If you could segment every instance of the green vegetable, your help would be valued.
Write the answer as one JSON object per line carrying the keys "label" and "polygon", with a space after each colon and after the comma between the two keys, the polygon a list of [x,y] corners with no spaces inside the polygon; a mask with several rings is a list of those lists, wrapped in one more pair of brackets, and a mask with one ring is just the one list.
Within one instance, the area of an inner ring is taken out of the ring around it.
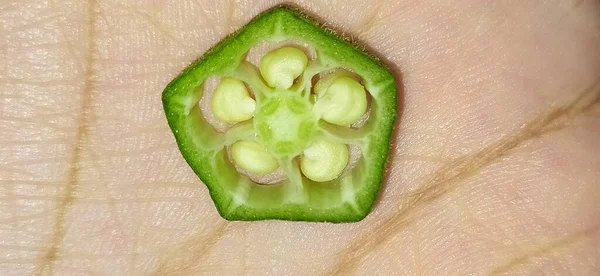
{"label": "green vegetable", "polygon": [[[369,213],[377,196],[382,180],[396,114],[396,82],[389,70],[376,59],[293,8],[281,6],[270,9],[257,16],[248,24],[216,45],[167,86],[162,97],[166,115],[182,155],[194,171],[207,186],[221,216],[229,220],[255,220],[270,219],[341,222],[359,221]],[[221,79],[210,99],[212,115],[232,127],[223,132],[218,132],[203,115],[198,104],[204,93],[203,83],[211,76]],[[249,49],[263,43],[281,43],[285,45],[264,55],[258,64],[252,64],[245,59]],[[255,183],[253,175],[268,176],[278,172],[285,176],[284,180],[274,184]],[[359,149],[359,154],[352,154],[350,149]],[[308,58],[309,51],[315,53],[315,58]]]}

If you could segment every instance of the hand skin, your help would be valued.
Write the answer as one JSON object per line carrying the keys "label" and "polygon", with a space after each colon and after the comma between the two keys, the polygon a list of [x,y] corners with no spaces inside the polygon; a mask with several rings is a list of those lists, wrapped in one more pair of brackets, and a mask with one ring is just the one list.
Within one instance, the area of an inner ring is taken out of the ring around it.
{"label": "hand skin", "polygon": [[227,222],[219,217],[205,188],[181,157],[162,111],[161,92],[167,83],[211,46],[263,10],[276,4],[271,1],[127,1],[113,0],[75,1],[1,0],[0,5],[0,241],[0,275],[504,275],[599,275],[600,269],[600,121],[599,87],[592,86],[600,77],[600,2],[591,0],[503,1],[364,1],[298,2],[300,7],[372,49],[392,66],[402,84],[400,117],[385,185],[373,213],[360,223],[340,225],[290,222]]}

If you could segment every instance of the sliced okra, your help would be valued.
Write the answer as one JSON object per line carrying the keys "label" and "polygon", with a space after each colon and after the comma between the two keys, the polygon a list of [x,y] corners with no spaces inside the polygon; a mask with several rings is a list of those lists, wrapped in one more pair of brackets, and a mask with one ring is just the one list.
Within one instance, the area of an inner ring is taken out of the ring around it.
{"label": "sliced okra", "polygon": [[[245,26],[219,43],[169,84],[163,93],[163,102],[168,121],[183,156],[194,171],[206,185],[221,216],[230,220],[254,220],[271,219],[340,222],[359,221],[369,213],[376,198],[382,180],[396,113],[396,82],[390,71],[376,59],[293,8],[277,7],[262,13]],[[201,87],[208,77],[221,78],[210,98],[210,106],[214,118],[233,126],[225,132],[216,131],[198,109],[197,103],[204,96]],[[283,41],[290,42],[263,55],[257,64],[250,64],[245,57],[250,49],[266,42],[277,43]],[[257,183],[250,174],[268,175],[278,171],[283,173],[283,180],[273,184]],[[366,115],[369,99],[371,104],[367,122],[358,127],[350,127]],[[314,58],[309,58],[302,47],[293,46],[293,42],[310,47],[310,51],[316,53]],[[348,148],[358,148],[361,154],[353,160]],[[313,86],[311,81],[318,73],[321,77]]]}

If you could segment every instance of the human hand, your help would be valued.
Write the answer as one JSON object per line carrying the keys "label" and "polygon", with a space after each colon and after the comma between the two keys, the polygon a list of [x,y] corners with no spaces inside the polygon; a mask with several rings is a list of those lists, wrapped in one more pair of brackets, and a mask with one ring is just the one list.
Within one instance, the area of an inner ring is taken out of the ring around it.
{"label": "human hand", "polygon": [[272,221],[250,222],[227,222],[219,217],[205,187],[182,159],[165,119],[160,99],[163,87],[192,61],[225,36],[246,23],[255,15],[277,3],[273,1],[113,1],[4,1],[0,5],[0,151],[0,258],[0,275],[424,275],[551,274],[598,275],[600,204],[600,154],[599,86],[595,85],[600,75],[600,4],[595,1],[358,1],[298,2],[300,7],[370,48],[393,68],[402,84],[399,116],[388,175],[373,213],[357,224],[328,224]]}

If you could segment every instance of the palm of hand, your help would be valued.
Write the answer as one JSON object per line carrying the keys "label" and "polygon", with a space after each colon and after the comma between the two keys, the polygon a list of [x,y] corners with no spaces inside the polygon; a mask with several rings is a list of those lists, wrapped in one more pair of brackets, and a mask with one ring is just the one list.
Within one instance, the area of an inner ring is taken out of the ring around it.
{"label": "palm of hand", "polygon": [[0,182],[2,227],[0,272],[4,275],[144,275],[148,274],[219,275],[319,275],[323,274],[394,275],[414,274],[453,275],[501,273],[514,274],[557,274],[592,275],[598,272],[600,169],[599,151],[598,88],[590,86],[600,74],[599,4],[593,1],[528,4],[521,1],[458,4],[450,1],[430,5],[421,1],[302,3],[298,4],[368,45],[393,64],[403,82],[403,108],[384,190],[375,211],[361,223],[338,225],[280,222],[226,222],[219,218],[205,189],[180,156],[162,113],[160,93],[168,81],[190,62],[225,35],[244,24],[257,13],[273,5],[270,1],[255,2],[196,1],[123,3],[116,1],[54,1],[24,4],[8,0],[0,9],[0,32],[5,36],[0,52]]}

